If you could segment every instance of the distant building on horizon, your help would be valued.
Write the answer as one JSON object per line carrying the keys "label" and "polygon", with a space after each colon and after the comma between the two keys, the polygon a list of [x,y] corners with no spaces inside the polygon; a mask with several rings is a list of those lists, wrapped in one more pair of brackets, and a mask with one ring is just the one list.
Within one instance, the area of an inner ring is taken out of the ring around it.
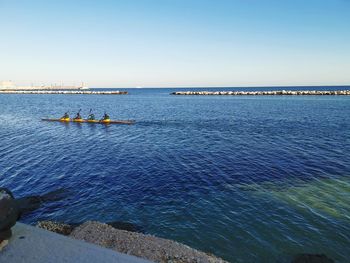
{"label": "distant building on horizon", "polygon": [[14,84],[11,80],[7,81],[1,81],[0,84],[0,90],[83,90],[90,89],[86,86],[85,86],[83,82],[82,83],[81,85],[77,86],[76,85],[66,86],[62,84],[60,85],[52,84],[49,86],[45,85],[37,86],[33,85],[29,86],[18,86]]}
{"label": "distant building on horizon", "polygon": [[0,84],[0,89],[15,89],[16,87],[16,85],[11,81],[1,81]]}

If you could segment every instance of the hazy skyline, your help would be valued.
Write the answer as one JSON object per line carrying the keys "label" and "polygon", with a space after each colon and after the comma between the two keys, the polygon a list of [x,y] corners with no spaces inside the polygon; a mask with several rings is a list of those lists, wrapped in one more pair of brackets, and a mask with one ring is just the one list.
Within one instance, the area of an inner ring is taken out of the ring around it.
{"label": "hazy skyline", "polygon": [[350,0],[311,0],[307,1],[295,0],[229,0],[171,0],[99,1],[32,1],[0,0],[1,21],[0,26],[1,37],[0,44],[0,80],[11,80],[21,85],[58,83],[75,84],[82,82],[91,87],[135,87],[248,86],[291,85],[345,85],[350,83]]}

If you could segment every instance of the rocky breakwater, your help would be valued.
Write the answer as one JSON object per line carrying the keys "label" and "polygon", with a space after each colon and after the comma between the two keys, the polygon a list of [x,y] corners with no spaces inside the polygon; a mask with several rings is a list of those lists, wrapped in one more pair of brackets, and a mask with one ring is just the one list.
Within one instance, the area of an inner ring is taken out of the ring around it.
{"label": "rocky breakwater", "polygon": [[87,95],[125,95],[129,93],[126,91],[91,91],[71,90],[0,90],[0,94],[65,94],[72,95],[70,94]]}
{"label": "rocky breakwater", "polygon": [[305,90],[296,91],[288,90],[279,90],[275,91],[180,91],[172,92],[171,95],[219,95],[242,96],[258,96],[265,95],[269,96],[284,95],[292,95],[290,96],[303,95],[301,96],[310,95],[316,96],[323,95],[350,95],[350,90],[341,90],[327,91]]}

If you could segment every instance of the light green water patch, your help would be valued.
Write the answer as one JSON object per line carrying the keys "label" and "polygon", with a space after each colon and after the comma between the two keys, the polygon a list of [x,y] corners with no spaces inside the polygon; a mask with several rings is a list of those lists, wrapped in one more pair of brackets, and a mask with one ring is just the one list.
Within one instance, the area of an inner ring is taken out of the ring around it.
{"label": "light green water patch", "polygon": [[238,188],[245,191],[251,191],[253,194],[262,198],[270,198],[278,200],[300,209],[308,209],[317,214],[330,216],[339,219],[350,221],[350,177],[344,177],[342,178],[324,178],[307,181],[295,180],[291,181],[258,183],[239,185]]}

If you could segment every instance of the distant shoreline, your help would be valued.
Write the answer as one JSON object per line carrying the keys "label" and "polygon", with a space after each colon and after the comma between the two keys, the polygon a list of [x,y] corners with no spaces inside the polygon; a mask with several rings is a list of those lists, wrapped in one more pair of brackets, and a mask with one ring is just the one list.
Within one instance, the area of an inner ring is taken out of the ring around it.
{"label": "distant shoreline", "polygon": [[62,94],[69,95],[73,94],[84,95],[126,95],[129,93],[126,91],[90,91],[74,90],[76,91],[68,90],[70,91],[62,90],[0,90],[0,94]]}

